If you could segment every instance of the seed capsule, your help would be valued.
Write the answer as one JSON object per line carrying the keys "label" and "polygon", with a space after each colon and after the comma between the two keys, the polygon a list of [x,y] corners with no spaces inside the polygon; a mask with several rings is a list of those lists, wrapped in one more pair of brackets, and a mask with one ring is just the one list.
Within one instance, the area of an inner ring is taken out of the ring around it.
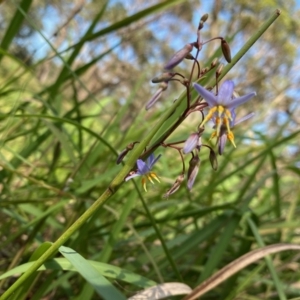
{"label": "seed capsule", "polygon": [[231,51],[229,45],[226,41],[227,40],[222,39],[221,44],[221,46],[222,52],[227,62],[230,63],[231,61]]}

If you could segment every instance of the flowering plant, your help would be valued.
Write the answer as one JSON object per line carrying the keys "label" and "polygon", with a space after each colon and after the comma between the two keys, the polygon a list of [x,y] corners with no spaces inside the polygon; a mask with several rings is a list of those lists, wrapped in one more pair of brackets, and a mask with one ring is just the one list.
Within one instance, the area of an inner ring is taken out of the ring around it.
{"label": "flowering plant", "polygon": [[[150,147],[146,148],[136,163],[137,169],[130,172],[125,178],[126,181],[141,175],[143,188],[146,190],[146,181],[147,179],[153,183],[153,179],[159,181],[158,177],[152,170],[160,155],[155,160],[153,152],[159,147],[171,148],[177,151],[182,161],[182,171],[171,187],[163,196],[167,197],[177,191],[187,175],[187,186],[190,191],[193,186],[201,164],[199,155],[200,151],[205,147],[209,150],[209,160],[213,169],[216,170],[218,166],[216,150],[209,144],[201,142],[205,139],[206,130],[205,126],[208,121],[213,120],[214,128],[210,140],[216,136],[217,154],[222,155],[224,151],[227,138],[235,148],[236,146],[233,131],[235,126],[253,116],[253,112],[236,122],[236,108],[245,103],[255,96],[255,91],[239,97],[235,97],[234,88],[234,82],[230,80],[226,80],[219,86],[220,81],[224,65],[220,62],[218,58],[213,59],[209,67],[203,68],[198,60],[199,54],[205,44],[215,41],[219,41],[224,58],[229,64],[231,61],[231,53],[229,45],[223,37],[216,37],[206,41],[202,41],[201,36],[201,31],[208,17],[207,13],[201,17],[197,31],[197,36],[196,41],[187,44],[172,56],[170,60],[165,64],[163,74],[152,79],[152,82],[160,85],[158,89],[146,104],[146,110],[151,109],[159,100],[172,81],[180,82],[186,88],[186,107],[180,114],[178,119],[165,134],[163,138]],[[195,112],[200,112],[201,118],[196,129],[186,140],[173,143],[166,143],[166,140],[169,136],[190,114]],[[190,73],[187,77],[184,74],[174,71],[175,67],[186,59],[193,61]],[[215,71],[215,92],[212,87],[207,87],[201,82],[212,73],[209,71]],[[118,159],[119,163],[132,148],[128,146],[121,153]],[[186,175],[185,160],[184,155],[192,155]],[[199,94],[195,99],[192,98],[193,89]],[[142,158],[147,158],[146,163]],[[194,49],[196,53],[192,54]]]}

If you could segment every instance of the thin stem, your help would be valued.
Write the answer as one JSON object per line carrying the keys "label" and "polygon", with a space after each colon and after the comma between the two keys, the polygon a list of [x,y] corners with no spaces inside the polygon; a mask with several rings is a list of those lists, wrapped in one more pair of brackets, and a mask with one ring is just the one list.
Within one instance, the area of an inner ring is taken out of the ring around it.
{"label": "thin stem", "polygon": [[183,279],[169,250],[161,233],[159,229],[153,216],[148,208],[148,207],[144,198],[137,186],[135,182],[134,183],[134,184],[141,200],[142,202],[142,204],[151,223],[151,224],[155,231],[160,241],[166,255],[169,261],[174,273],[176,274],[178,280],[182,282],[183,282]]}

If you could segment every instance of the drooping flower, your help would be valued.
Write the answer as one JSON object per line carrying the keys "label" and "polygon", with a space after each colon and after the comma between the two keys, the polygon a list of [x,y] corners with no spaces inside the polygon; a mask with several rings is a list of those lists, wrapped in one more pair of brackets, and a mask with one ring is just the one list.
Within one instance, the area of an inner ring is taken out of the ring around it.
{"label": "drooping flower", "polygon": [[161,156],[162,155],[159,155],[155,158],[154,154],[152,152],[148,158],[147,159],[145,163],[142,159],[138,159],[136,163],[137,165],[137,171],[130,175],[125,178],[125,182],[133,178],[140,176],[142,176],[142,185],[145,191],[147,192],[146,185],[147,180],[149,180],[153,185],[154,183],[152,179],[154,179],[159,182],[160,182],[156,174],[157,173],[152,172],[151,170],[155,164]]}
{"label": "drooping flower", "polygon": [[[221,126],[220,131],[220,135],[218,141],[218,151],[220,155],[222,155],[224,151],[225,146],[227,139],[227,128],[223,126]],[[250,113],[240,119],[234,121],[233,127],[244,121],[245,121],[254,116],[254,113]],[[232,130],[232,127],[231,128]]]}
{"label": "drooping flower", "polygon": [[189,163],[188,176],[187,174],[188,179],[187,184],[189,190],[191,190],[193,186],[199,170],[200,164],[200,159],[198,155],[192,157]]}
{"label": "drooping flower", "polygon": [[[222,144],[221,138],[224,139],[224,134],[230,141],[235,148],[234,136],[231,129],[235,124],[235,116],[236,118],[235,110],[237,107],[245,103],[257,94],[254,92],[250,93],[241,97],[235,98],[233,97],[234,87],[234,83],[230,80],[226,80],[221,86],[217,96],[200,85],[195,82],[193,85],[196,91],[205,99],[208,104],[210,109],[208,113],[200,125],[201,128],[205,123],[211,119],[214,119],[215,125],[215,131],[210,138],[217,137],[221,144]],[[221,131],[221,128],[227,129]]]}

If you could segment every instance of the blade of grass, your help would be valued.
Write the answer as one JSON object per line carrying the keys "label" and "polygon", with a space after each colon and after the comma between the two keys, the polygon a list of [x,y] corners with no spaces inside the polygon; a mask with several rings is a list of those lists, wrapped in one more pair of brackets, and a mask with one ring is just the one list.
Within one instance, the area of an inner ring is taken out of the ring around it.
{"label": "blade of grass", "polygon": [[207,262],[204,267],[204,269],[200,276],[197,282],[201,282],[208,278],[213,272],[218,265],[223,259],[226,251],[231,242],[232,237],[239,224],[241,218],[242,217],[236,214],[233,214],[228,217],[228,221],[221,235],[220,236],[219,240],[213,248]]}
{"label": "blade of grass", "polygon": [[[145,288],[156,285],[156,282],[133,272],[124,269],[108,264],[95,261],[88,260],[90,264],[100,272],[104,276],[113,279],[118,280],[132,284],[138,287]],[[76,268],[65,258],[57,258],[46,261],[37,271],[52,270],[76,271]],[[35,262],[28,262],[6,272],[0,276],[0,280],[11,276],[15,276],[23,273],[31,267]]]}
{"label": "blade of grass", "polygon": [[[282,284],[279,279],[272,261],[270,257],[268,256],[265,257],[265,258],[267,265],[269,269],[274,282],[274,284],[278,293],[279,299],[281,300],[285,300],[287,299],[285,294],[283,288]],[[260,247],[264,247],[264,243],[258,231],[258,229],[255,224],[251,218],[252,217],[248,217],[247,220],[248,223],[258,244]]]}
{"label": "blade of grass", "polygon": [[[14,38],[18,33],[22,25],[24,18],[23,14],[21,12],[18,8],[8,27],[1,42],[0,47],[4,50],[8,50],[9,46]],[[32,3],[32,0],[22,0],[19,6],[24,12],[28,12],[29,9]],[[3,52],[0,52],[0,61],[2,60],[3,56]]]}
{"label": "blade of grass", "polygon": [[125,296],[120,293],[105,277],[86,260],[82,256],[72,249],[64,246],[61,246],[59,249],[60,253],[67,259],[68,259],[75,268],[85,279],[85,280],[91,284],[99,296],[103,297],[105,299],[109,300],[113,299],[120,300],[126,300]]}

